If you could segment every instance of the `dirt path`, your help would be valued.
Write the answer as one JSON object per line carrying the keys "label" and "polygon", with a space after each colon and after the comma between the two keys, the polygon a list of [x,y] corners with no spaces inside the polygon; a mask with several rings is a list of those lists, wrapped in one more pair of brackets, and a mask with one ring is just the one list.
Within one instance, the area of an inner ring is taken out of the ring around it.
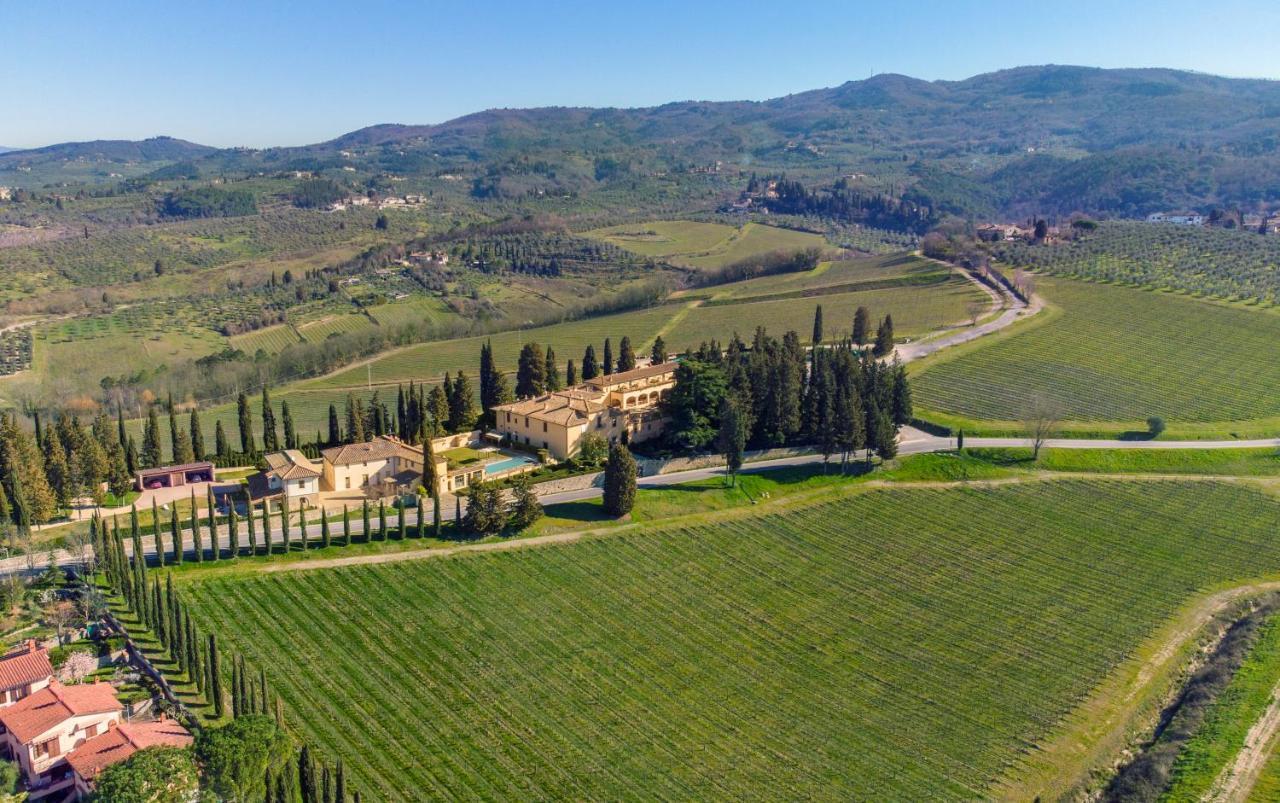
{"label": "dirt path", "polygon": [[1224,768],[1203,800],[1215,803],[1242,803],[1247,800],[1262,770],[1280,739],[1280,681],[1272,688],[1271,701],[1267,709],[1251,728],[1245,738],[1245,743],[1232,764]]}
{"label": "dirt path", "polygon": [[1094,772],[1110,762],[1129,746],[1131,735],[1149,728],[1144,719],[1159,708],[1162,697],[1177,680],[1178,673],[1200,636],[1215,618],[1241,599],[1280,589],[1280,580],[1262,580],[1216,591],[1191,601],[1090,694],[1086,700],[1072,711],[1048,739],[1038,744],[991,789],[991,798],[1010,801],[1087,799],[1087,789]]}

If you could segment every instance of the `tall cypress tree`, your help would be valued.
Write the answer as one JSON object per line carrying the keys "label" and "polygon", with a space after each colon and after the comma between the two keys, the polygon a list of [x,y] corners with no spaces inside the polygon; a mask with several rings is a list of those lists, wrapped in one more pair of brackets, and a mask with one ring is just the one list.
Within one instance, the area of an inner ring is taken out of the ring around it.
{"label": "tall cypress tree", "polygon": [[336,446],[340,444],[342,440],[341,430],[337,411],[335,405],[330,404],[328,414],[328,437],[326,445],[330,447]]}
{"label": "tall cypress tree", "polygon": [[186,439],[183,433],[179,430],[176,417],[176,407],[172,395],[169,394],[167,400],[171,453],[171,463],[176,464],[182,462],[182,456],[188,444],[183,443]]}
{"label": "tall cypress tree", "polygon": [[246,394],[241,391],[237,397],[237,409],[239,434],[242,454],[248,455],[254,453],[254,440],[251,415]]}
{"label": "tall cypress tree", "polygon": [[278,432],[276,427],[275,416],[269,396],[268,388],[264,385],[262,389],[262,396],[261,401],[263,425],[263,451],[268,452],[274,452],[280,449]]}
{"label": "tall cypress tree", "polygon": [[203,460],[206,455],[205,444],[200,421],[197,409],[193,407],[189,416],[189,423],[190,437],[193,455],[196,460]]}
{"label": "tall cypress tree", "polygon": [[425,504],[422,496],[418,494],[417,501],[417,516],[416,535],[419,539],[425,537],[427,524],[425,514]]}
{"label": "tall cypress tree", "polygon": [[388,537],[388,529],[387,524],[385,502],[379,499],[378,512],[379,521],[378,532],[378,540],[382,541],[386,541]]}
{"label": "tall cypress tree", "polygon": [[334,799],[335,803],[347,803],[344,765],[340,757],[336,762],[335,773],[335,788]]}
{"label": "tall cypress tree", "polygon": [[269,500],[264,498],[262,510],[262,530],[264,550],[264,554],[270,556],[273,546],[272,542],[270,513],[269,509],[270,505]]}
{"label": "tall cypress tree", "polygon": [[280,507],[280,518],[282,534],[283,548],[283,552],[287,554],[291,551],[291,537],[289,525],[289,507],[287,499],[282,499]]}
{"label": "tall cypress tree", "polygon": [[198,516],[198,510],[193,488],[190,497],[191,510],[190,515],[190,527],[192,536],[194,557],[197,563],[203,562],[203,547]]}
{"label": "tall cypress tree", "polygon": [[154,545],[158,565],[162,566],[166,565],[166,551],[162,543],[161,526],[161,522],[158,509],[158,503],[153,495],[152,512],[152,529]]}
{"label": "tall cypress tree", "polygon": [[282,417],[284,433],[284,445],[286,449],[294,449],[298,448],[298,441],[293,421],[287,401],[282,401]]}
{"label": "tall cypress tree", "polygon": [[668,358],[667,348],[664,340],[661,335],[657,335],[651,349],[651,360],[652,364],[659,364],[667,362]]}
{"label": "tall cypress tree", "polygon": [[365,542],[372,541],[372,535],[370,517],[370,507],[367,499],[362,501],[362,537]]}
{"label": "tall cypress tree", "polygon": [[252,557],[257,555],[257,543],[254,506],[251,498],[247,498],[247,510],[246,517],[247,521],[248,543],[248,555]]}
{"label": "tall cypress tree", "polygon": [[894,347],[894,329],[891,315],[886,314],[877,331],[876,340],[873,349],[873,354],[878,357],[882,357],[886,356],[892,352]]}
{"label": "tall cypress tree", "polygon": [[172,561],[175,565],[181,565],[183,560],[183,548],[180,524],[176,504],[175,502],[171,509],[170,531],[173,554]]}
{"label": "tall cypress tree", "polygon": [[305,552],[309,547],[309,540],[307,532],[307,527],[305,515],[306,509],[305,504],[299,503],[299,517],[300,521],[299,526],[301,549]]}
{"label": "tall cypress tree", "polygon": [[220,661],[217,647],[215,634],[210,633],[208,637],[209,692],[210,701],[213,706],[215,718],[221,719],[224,714],[224,704]]}
{"label": "tall cypress tree", "polygon": [[555,353],[549,344],[546,349],[545,366],[544,372],[546,387],[547,391],[556,391],[561,390],[563,386]]}
{"label": "tall cypress tree", "polygon": [[593,344],[588,344],[585,350],[581,367],[581,380],[586,381],[595,378],[599,373],[599,369]]}
{"label": "tall cypress tree", "polygon": [[342,520],[343,535],[344,541],[344,546],[351,546],[352,540],[349,512],[347,505],[344,503],[343,507]]}
{"label": "tall cypress tree", "polygon": [[602,371],[603,375],[609,375],[614,373],[614,365],[611,341],[609,338],[605,338],[604,345]]}
{"label": "tall cypress tree", "polygon": [[228,517],[229,555],[233,559],[239,557],[239,524],[234,501],[228,497],[229,508]]}
{"label": "tall cypress tree", "polygon": [[397,524],[397,540],[404,541],[407,537],[406,514],[403,499],[399,499],[397,506],[397,513],[398,517]]}
{"label": "tall cypress tree", "polygon": [[220,545],[216,523],[216,507],[212,489],[212,484],[207,486],[207,508],[208,514],[206,522],[208,528],[211,550],[211,561],[218,561],[220,557]]}
{"label": "tall cypress tree", "polygon": [[567,361],[566,370],[565,383],[567,387],[572,387],[578,384],[578,377],[574,361],[571,359]]}
{"label": "tall cypress tree", "polygon": [[221,461],[230,461],[230,448],[222,421],[219,419],[215,421],[215,456]]}
{"label": "tall cypress tree", "polygon": [[616,368],[617,372],[629,371],[634,369],[636,365],[636,357],[629,336],[624,335],[620,341],[620,345],[618,361]]}
{"label": "tall cypress tree", "polygon": [[852,340],[855,345],[860,346],[865,345],[868,339],[870,331],[870,311],[864,306],[859,306],[855,312],[852,327]]}
{"label": "tall cypress tree", "polygon": [[144,430],[142,449],[140,460],[145,467],[156,467],[162,465],[161,447],[160,447],[158,418],[155,403],[148,407],[147,419]]}
{"label": "tall cypress tree", "polygon": [[436,493],[433,497],[433,536],[438,539],[442,537],[442,516],[440,495]]}

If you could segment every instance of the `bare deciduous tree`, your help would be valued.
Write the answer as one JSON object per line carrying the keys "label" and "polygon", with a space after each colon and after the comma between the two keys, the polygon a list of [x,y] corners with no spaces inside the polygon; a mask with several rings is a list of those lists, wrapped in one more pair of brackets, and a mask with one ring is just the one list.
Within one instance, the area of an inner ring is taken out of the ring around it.
{"label": "bare deciduous tree", "polygon": [[1055,431],[1061,418],[1061,407],[1056,401],[1041,394],[1033,394],[1026,404],[1022,418],[1025,430],[1033,445],[1033,460],[1038,460],[1038,455],[1045,442]]}
{"label": "bare deciduous tree", "polygon": [[969,302],[966,308],[970,319],[970,325],[975,326],[979,318],[986,309],[988,305],[982,301],[978,300],[974,300]]}

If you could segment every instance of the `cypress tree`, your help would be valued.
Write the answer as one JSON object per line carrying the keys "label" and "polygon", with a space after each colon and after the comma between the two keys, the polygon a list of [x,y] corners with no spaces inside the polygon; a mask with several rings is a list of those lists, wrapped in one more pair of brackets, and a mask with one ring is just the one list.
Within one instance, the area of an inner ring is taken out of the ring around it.
{"label": "cypress tree", "polygon": [[183,546],[179,518],[175,503],[171,509],[170,531],[173,553],[172,562],[176,565],[181,565],[183,560]]}
{"label": "cypress tree", "polygon": [[153,579],[152,596],[152,603],[154,623],[153,630],[162,646],[168,647],[169,631],[168,633],[167,611],[163,599],[159,579]]}
{"label": "cypress tree", "polygon": [[433,536],[438,539],[442,537],[442,526],[441,503],[440,496],[437,494],[433,496]]}
{"label": "cypress tree", "polygon": [[323,510],[321,512],[321,548],[328,549],[331,545],[331,535],[330,528],[327,516]]}
{"label": "cypress tree", "polygon": [[454,528],[460,532],[461,530],[463,518],[461,502],[461,496],[455,496],[455,511]]}
{"label": "cypress tree", "polygon": [[268,389],[265,384],[262,389],[261,401],[263,424],[263,451],[268,452],[278,451],[280,447],[274,412],[269,397]]}
{"label": "cypress tree", "polygon": [[873,349],[874,356],[881,357],[886,356],[892,352],[894,347],[894,331],[892,319],[887,313],[877,331],[876,340]]}
{"label": "cypress tree", "polygon": [[378,540],[382,541],[386,541],[388,537],[388,529],[387,525],[385,503],[383,500],[379,500],[378,513],[379,520],[378,535]]}
{"label": "cypress tree", "polygon": [[247,501],[247,508],[246,517],[248,540],[248,556],[252,557],[257,554],[257,543],[255,517],[255,513],[252,499],[246,495]]}
{"label": "cypress tree", "polygon": [[855,312],[852,327],[852,340],[855,345],[862,346],[867,342],[870,330],[870,314],[868,309],[864,306],[859,306]]}
{"label": "cypress tree", "polygon": [[328,767],[323,767],[321,777],[321,799],[322,803],[332,803],[332,786],[330,773]]}
{"label": "cypress tree", "polygon": [[368,542],[372,540],[372,535],[370,519],[370,509],[367,498],[362,501],[362,535],[364,542]]}
{"label": "cypress tree", "polygon": [[344,503],[342,517],[342,523],[344,542],[344,546],[350,546],[352,542],[351,528],[348,506]]}
{"label": "cypress tree", "polygon": [[661,335],[657,335],[651,349],[651,362],[654,364],[659,364],[667,362],[668,358],[667,348],[664,340]]}
{"label": "cypress tree", "polygon": [[821,304],[817,304],[815,310],[812,335],[812,345],[816,347],[823,342],[823,309]]}
{"label": "cypress tree", "polygon": [[161,532],[161,523],[158,510],[158,505],[153,495],[152,514],[152,529],[154,545],[158,564],[160,567],[166,565],[166,552],[163,546]]}
{"label": "cypress tree", "polygon": [[547,377],[546,372],[547,362],[540,344],[529,342],[523,346],[518,358],[517,375],[515,392],[517,397],[523,398],[541,395],[547,390]]}
{"label": "cypress tree", "polygon": [[234,502],[228,497],[229,504],[228,523],[229,551],[229,555],[232,559],[239,557],[239,524]]}
{"label": "cypress tree", "polygon": [[280,507],[280,517],[283,546],[283,553],[288,554],[291,550],[291,537],[289,525],[289,507],[287,499],[282,499]]}
{"label": "cypress tree", "polygon": [[259,681],[260,695],[259,699],[260,707],[258,713],[265,716],[270,714],[269,707],[269,693],[268,686],[265,674],[265,670],[259,669]]}
{"label": "cypress tree", "polygon": [[565,382],[567,387],[572,387],[578,384],[578,377],[574,361],[571,359],[567,361]]}
{"label": "cypress tree", "polygon": [[427,525],[425,515],[425,504],[422,496],[418,494],[417,501],[417,514],[416,537],[421,538],[426,537]]}
{"label": "cypress tree", "polygon": [[407,532],[405,506],[401,498],[397,505],[397,514],[398,518],[397,523],[397,540],[404,541],[407,537]]}
{"label": "cypress tree", "polygon": [[299,513],[300,523],[299,527],[300,533],[301,549],[305,552],[309,547],[309,541],[305,516],[305,504],[299,503]]}
{"label": "cypress tree", "polygon": [[271,525],[269,507],[269,500],[264,498],[263,503],[261,520],[264,550],[264,555],[270,555],[273,547],[271,532]]}
{"label": "cypress tree", "polygon": [[172,395],[169,394],[167,400],[169,427],[171,439],[171,463],[176,464],[181,463],[185,445],[190,445],[182,442],[186,440],[184,434],[178,428],[176,416],[176,407]]}
{"label": "cypress tree", "polygon": [[629,371],[634,369],[636,364],[635,354],[629,336],[624,335],[620,342],[619,354],[616,368],[617,372]]}
{"label": "cypress tree", "polygon": [[589,344],[585,349],[581,367],[581,380],[586,381],[594,378],[599,375],[599,370],[596,356],[594,346]]}
{"label": "cypress tree", "polygon": [[193,407],[189,416],[189,425],[192,453],[196,460],[203,460],[206,454],[204,439],[197,409]]}
{"label": "cypress tree", "polygon": [[336,762],[335,773],[335,792],[334,797],[335,803],[347,803],[344,766],[340,757]]}
{"label": "cypress tree", "polygon": [[254,453],[254,438],[252,428],[252,419],[246,394],[240,392],[237,397],[238,426],[241,448],[241,452],[246,455]]}
{"label": "cypress tree", "polygon": [[194,493],[192,488],[190,500],[191,507],[190,520],[190,525],[193,543],[194,558],[197,563],[203,562],[203,547],[198,518],[198,510]]}
{"label": "cypress tree", "polygon": [[216,507],[212,489],[212,484],[207,486],[207,509],[208,513],[207,520],[211,549],[211,560],[217,562],[220,557],[220,546],[216,523]]}
{"label": "cypress tree", "polygon": [[549,344],[546,349],[545,365],[544,372],[546,387],[547,391],[556,391],[561,390],[563,386],[561,380],[558,365],[554,351]]}
{"label": "cypress tree", "polygon": [[605,512],[610,516],[619,517],[628,514],[633,507],[636,490],[636,462],[627,447],[619,443],[611,445],[604,473],[603,506]]}
{"label": "cypress tree", "polygon": [[143,436],[142,452],[140,458],[145,467],[156,467],[162,465],[161,449],[159,439],[159,429],[158,418],[155,404],[151,404],[148,408],[148,413]]}
{"label": "cypress tree", "polygon": [[330,447],[336,446],[340,444],[342,439],[338,415],[335,405],[330,404],[328,414],[328,439],[326,445]]}
{"label": "cypress tree", "polygon": [[198,692],[203,692],[204,677],[200,661],[200,652],[193,625],[188,614],[184,611],[185,641],[187,653],[186,665],[188,678],[196,687]]}
{"label": "cypress tree", "polygon": [[230,460],[230,448],[222,421],[219,419],[215,421],[215,456],[220,461],[226,462]]}
{"label": "cypress tree", "polygon": [[215,634],[209,633],[208,640],[209,690],[215,718],[221,719],[224,714],[224,703],[221,676],[221,670]]}
{"label": "cypress tree", "polygon": [[612,350],[611,339],[605,338],[604,345],[602,371],[603,375],[607,376],[614,373],[614,364]]}
{"label": "cypress tree", "polygon": [[233,659],[231,669],[232,673],[231,684],[231,706],[232,718],[237,718],[241,716],[241,703],[240,692],[241,688],[240,667],[240,662]]}
{"label": "cypress tree", "polygon": [[304,743],[298,757],[298,774],[302,803],[320,803],[317,793],[315,770],[308,745]]}

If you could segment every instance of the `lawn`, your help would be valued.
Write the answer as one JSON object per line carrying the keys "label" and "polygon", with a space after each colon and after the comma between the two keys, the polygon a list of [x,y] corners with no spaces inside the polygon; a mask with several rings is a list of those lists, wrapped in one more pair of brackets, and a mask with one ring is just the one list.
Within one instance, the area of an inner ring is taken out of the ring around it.
{"label": "lawn", "polygon": [[266,672],[287,703],[289,720],[324,756],[343,758],[351,783],[373,800],[414,800],[430,797],[549,799],[974,799],[1020,763],[1097,684],[1192,595],[1211,586],[1280,570],[1280,549],[1273,532],[1280,504],[1243,487],[1211,483],[1060,480],[989,488],[820,491],[773,505],[637,527],[563,545],[371,566],[249,576],[208,573],[182,585],[200,624]]}
{"label": "lawn", "polygon": [[968,431],[1016,428],[1031,395],[1044,395],[1060,405],[1066,430],[1108,432],[1144,429],[1147,416],[1160,415],[1169,423],[1169,434],[1223,434],[1236,430],[1254,433],[1280,430],[1280,361],[1273,356],[1280,339],[1280,317],[1157,292],[1059,279],[1040,279],[1041,291],[1058,309],[1000,336],[943,352],[916,369],[915,384],[917,413],[961,426]]}

